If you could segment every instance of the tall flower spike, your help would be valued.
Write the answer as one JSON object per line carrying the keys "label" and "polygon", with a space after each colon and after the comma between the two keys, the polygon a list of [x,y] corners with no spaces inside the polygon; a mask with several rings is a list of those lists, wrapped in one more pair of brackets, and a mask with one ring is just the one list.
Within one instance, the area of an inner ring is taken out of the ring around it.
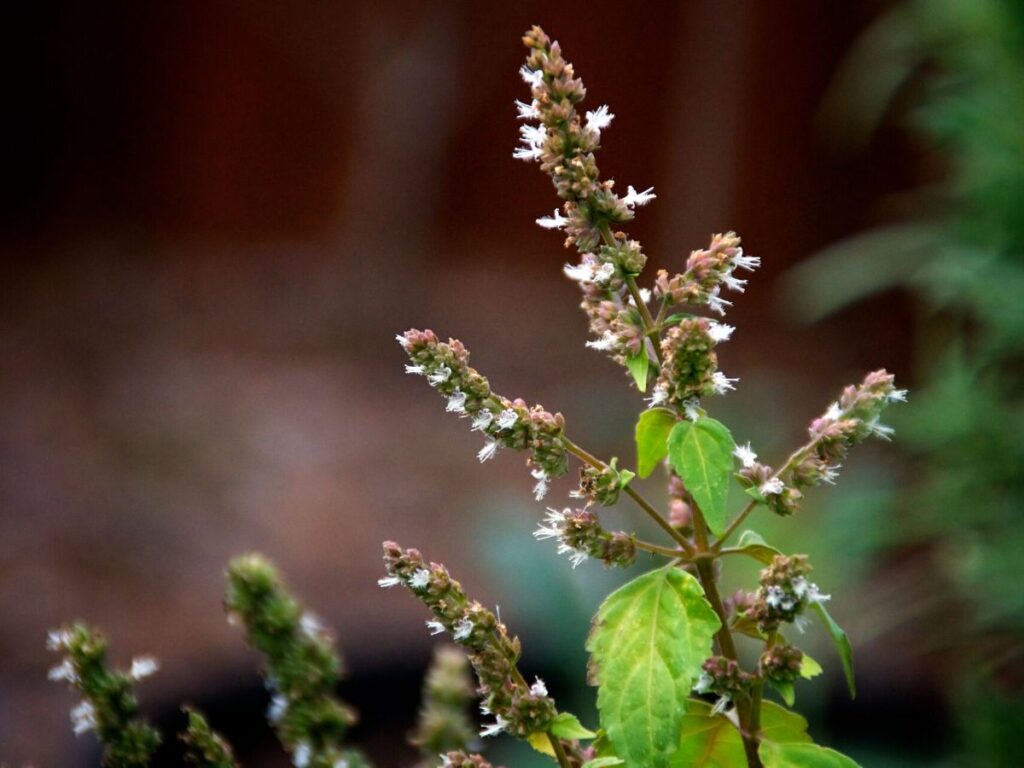
{"label": "tall flower spike", "polygon": [[225,607],[230,617],[244,625],[248,642],[266,657],[265,682],[272,695],[268,717],[280,741],[290,751],[295,768],[335,768],[339,765],[361,768],[369,764],[359,751],[343,746],[344,737],[356,718],[355,712],[334,696],[334,690],[341,676],[342,665],[328,634],[287,591],[273,565],[259,555],[248,555],[234,559],[229,565]]}
{"label": "tall flower spike", "polygon": [[[435,648],[431,664],[425,678],[420,712],[416,729],[410,736],[410,743],[419,749],[423,758],[422,768],[433,767],[436,763],[435,758],[439,753],[464,750],[475,740],[476,732],[468,714],[476,694],[466,655],[458,649],[447,645],[442,645]],[[438,622],[434,623],[444,631],[444,626]]]}
{"label": "tall flower spike", "polygon": [[491,459],[500,447],[529,452],[528,462],[535,480],[534,493],[539,500],[546,494],[551,479],[565,474],[568,469],[568,458],[563,440],[564,420],[561,414],[551,414],[539,405],[529,409],[521,399],[510,400],[493,392],[486,378],[468,365],[469,353],[460,341],[451,338],[447,343],[441,342],[433,331],[412,329],[397,338],[412,361],[405,369],[423,376],[446,400],[446,410],[471,419],[471,428],[484,434],[486,442],[477,455],[481,462]]}

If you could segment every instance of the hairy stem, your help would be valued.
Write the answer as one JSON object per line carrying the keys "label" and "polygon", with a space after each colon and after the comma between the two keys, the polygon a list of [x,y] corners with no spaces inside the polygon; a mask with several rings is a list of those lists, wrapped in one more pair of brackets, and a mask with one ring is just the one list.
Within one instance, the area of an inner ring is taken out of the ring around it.
{"label": "hairy stem", "polygon": [[[634,275],[625,275],[625,283],[641,317],[644,328],[645,338],[649,338],[659,365],[663,363],[660,341],[659,330],[660,324],[655,322],[647,305],[643,300],[635,279]],[[618,246],[618,242],[606,223],[600,229],[602,238],[606,245],[613,247]]]}
{"label": "hairy stem", "polygon": [[[693,556],[694,548],[682,533],[675,528],[648,502],[639,495],[630,485],[625,485],[624,492],[667,533],[677,542],[685,554]],[[604,469],[607,465],[603,462],[574,443],[563,435],[562,439],[567,451],[575,456],[585,463],[598,469]]]}

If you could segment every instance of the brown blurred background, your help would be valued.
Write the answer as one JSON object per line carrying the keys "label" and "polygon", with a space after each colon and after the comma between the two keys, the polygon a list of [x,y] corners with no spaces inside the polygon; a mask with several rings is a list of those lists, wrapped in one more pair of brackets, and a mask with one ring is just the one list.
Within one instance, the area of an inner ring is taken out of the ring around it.
{"label": "brown blurred background", "polygon": [[[879,10],[871,3],[774,2],[254,3],[215,2],[47,4],[22,9],[15,25],[14,140],[7,140],[9,188],[0,309],[0,760],[66,767],[96,761],[93,741],[70,736],[67,691],[46,682],[45,630],[77,616],[105,629],[117,660],[151,651],[164,669],[140,689],[147,713],[169,724],[181,699],[203,704],[249,763],[284,764],[279,751],[256,755],[264,699],[251,655],[220,613],[223,565],[233,555],[254,548],[276,560],[300,595],[336,629],[354,676],[343,694],[365,711],[361,737],[385,766],[407,763],[411,754],[386,741],[408,729],[429,644],[418,605],[377,588],[380,540],[391,537],[446,562],[473,591],[501,605],[506,619],[539,649],[560,635],[529,612],[530,595],[500,568],[485,530],[506,532],[524,548],[543,508],[529,500],[530,480],[514,455],[477,467],[477,443],[420,382],[405,377],[394,334],[412,325],[462,337],[497,390],[563,411],[579,440],[604,455],[631,456],[631,423],[640,404],[612,364],[583,346],[585,329],[559,237],[532,224],[557,204],[549,183],[535,167],[513,160],[522,30],[537,22],[560,41],[588,87],[588,107],[608,103],[616,115],[598,160],[605,175],[659,194],[631,227],[657,267],[675,268],[713,232],[735,228],[765,264],[729,316],[739,330],[722,354],[723,368],[743,383],[722,407],[781,452],[845,382],[883,365],[907,382],[910,307],[900,299],[873,300],[810,328],[797,326],[780,295],[777,276],[807,255],[872,221],[879,193],[899,188],[913,173],[900,139],[880,133],[870,162],[829,151],[815,118],[828,84],[850,42]],[[553,564],[565,584],[605,577]],[[583,679],[576,666],[555,679],[556,694]],[[900,685],[929,688],[911,666]],[[864,661],[865,695],[871,700],[871,661]],[[857,642],[855,616],[836,598]]]}

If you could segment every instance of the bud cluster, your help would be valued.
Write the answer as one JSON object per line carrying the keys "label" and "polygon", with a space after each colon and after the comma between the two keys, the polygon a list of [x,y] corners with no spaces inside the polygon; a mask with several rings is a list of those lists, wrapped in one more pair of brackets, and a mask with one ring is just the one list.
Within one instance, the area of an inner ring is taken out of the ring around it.
{"label": "bud cluster", "polygon": [[480,683],[479,692],[484,702],[482,711],[495,717],[495,721],[480,732],[483,737],[505,732],[522,737],[545,730],[557,712],[544,684],[538,680],[533,686],[527,686],[515,666],[521,652],[519,638],[510,637],[506,627],[496,616],[477,601],[470,601],[459,583],[453,579],[443,565],[434,563],[427,564],[418,550],[402,548],[394,542],[384,542],[384,564],[389,575],[378,582],[382,587],[405,586],[433,612],[435,619],[426,623],[434,635],[448,630],[456,642],[471,651],[470,660]]}
{"label": "bud cluster", "polygon": [[422,755],[433,765],[433,760],[439,753],[464,749],[472,742],[476,734],[467,712],[476,695],[466,656],[459,650],[450,646],[437,646],[424,682],[423,696],[416,729],[410,736],[410,743],[419,748]]}
{"label": "bud cluster", "polygon": [[687,412],[690,417],[701,397],[723,393],[734,388],[735,379],[728,378],[717,369],[716,345],[731,334],[731,328],[706,318],[686,317],[668,331],[660,342],[663,364],[653,390],[651,405],[665,405]]}
{"label": "bud cluster", "polygon": [[784,643],[767,648],[761,656],[759,662],[760,671],[764,678],[774,683],[792,683],[799,677],[804,653],[797,648],[791,645]]}
{"label": "bud cluster", "polygon": [[732,303],[720,297],[722,287],[743,293],[747,281],[734,277],[736,269],[751,271],[760,266],[760,257],[745,256],[740,243],[740,237],[733,232],[713,235],[708,248],[692,251],[687,261],[685,273],[671,276],[664,270],[659,270],[656,278],[654,296],[670,306],[685,304],[693,306],[707,306],[716,313],[724,316],[726,307]]}
{"label": "bud cluster", "polygon": [[260,555],[248,555],[234,559],[228,566],[228,587],[224,602],[230,622],[244,624],[247,642],[266,657],[265,682],[272,695],[267,716],[282,743],[291,753],[295,768],[354,768],[367,764],[361,754],[343,746],[343,739],[356,718],[356,712],[332,695],[342,673],[342,663],[326,630],[314,615],[306,611],[287,591],[273,565]]}
{"label": "bud cluster", "polygon": [[186,730],[180,737],[184,745],[186,762],[199,768],[236,768],[237,764],[230,747],[222,737],[212,730],[204,717],[198,712],[186,706],[185,711],[188,721]]}
{"label": "bud cluster", "polygon": [[458,750],[456,751],[450,751],[441,755],[442,761],[441,768],[492,768],[491,764],[479,754],[469,754],[463,751]]}
{"label": "bud cluster", "polygon": [[806,578],[812,569],[805,555],[795,555],[791,556],[777,555],[769,566],[760,572],[760,585],[746,614],[758,623],[758,629],[766,634],[776,631],[782,623],[797,622],[799,627],[803,617],[799,616],[809,604],[826,601],[831,597],[820,593],[818,587]]}
{"label": "bud cluster", "polygon": [[634,473],[628,470],[618,470],[617,465],[617,458],[612,458],[607,464],[597,467],[587,464],[580,468],[580,477],[579,488],[570,494],[573,498],[587,499],[589,504],[595,502],[603,506],[612,506],[617,503],[621,489],[627,485],[634,477]]}
{"label": "bud cluster", "polygon": [[549,507],[548,513],[533,535],[537,540],[552,539],[558,540],[558,554],[567,554],[574,568],[589,558],[600,560],[607,566],[629,567],[636,559],[636,536],[622,531],[611,533],[602,528],[597,514],[589,509],[564,509],[560,511]]}
{"label": "bud cluster", "polygon": [[47,644],[49,650],[66,654],[60,664],[50,670],[49,680],[65,681],[82,696],[82,700],[70,711],[73,730],[76,736],[93,730],[105,746],[103,761],[106,768],[140,768],[148,766],[161,740],[158,732],[139,716],[139,706],[133,691],[133,683],[156,672],[158,664],[150,657],[134,658],[129,672],[110,670],[106,662],[107,643],[104,637],[81,623],[49,632]]}
{"label": "bud cluster", "polygon": [[720,697],[712,711],[713,716],[724,710],[736,695],[745,693],[755,678],[741,669],[737,661],[721,656],[712,656],[704,661],[702,665],[702,671],[693,689],[696,693],[705,694],[715,694]]}
{"label": "bud cluster", "polygon": [[499,446],[522,451],[530,451],[529,463],[533,468],[532,474],[537,482],[534,489],[535,497],[540,501],[546,494],[551,478],[563,475],[569,470],[564,440],[564,419],[561,414],[551,414],[538,404],[531,409],[520,399],[510,400],[492,392],[488,380],[468,365],[469,352],[459,340],[451,339],[445,344],[432,331],[412,329],[396,338],[410,358],[412,364],[406,365],[406,372],[424,376],[430,385],[447,398],[446,410],[472,420],[472,429],[483,433],[488,440],[478,454],[481,463],[493,457]]}

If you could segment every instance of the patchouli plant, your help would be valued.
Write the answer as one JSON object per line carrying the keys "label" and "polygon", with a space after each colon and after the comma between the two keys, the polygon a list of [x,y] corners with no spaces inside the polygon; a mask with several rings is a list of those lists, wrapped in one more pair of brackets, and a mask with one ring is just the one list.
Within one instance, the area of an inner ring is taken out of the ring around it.
{"label": "patchouli plant", "polygon": [[[722,317],[761,259],[745,254],[736,233],[714,235],[707,248],[693,251],[678,274],[659,271],[648,289],[638,284],[647,259],[639,243],[619,229],[656,196],[652,189],[617,194],[613,180],[602,180],[594,156],[613,117],[607,106],[582,113],[585,88],[557,44],[536,26],[522,38],[529,52],[520,73],[530,88],[531,100],[517,103],[523,141],[514,156],[537,164],[551,178],[562,205],[536,223],[565,233],[565,245],[577,249],[580,261],[563,269],[579,286],[592,337],[586,344],[625,366],[648,405],[635,424],[637,455],[635,471],[601,459],[570,440],[562,415],[499,394],[469,363],[469,353],[458,339],[443,340],[430,330],[409,330],[397,338],[410,359],[406,372],[420,375],[445,398],[447,408],[484,436],[479,461],[491,459],[501,448],[526,452],[538,501],[548,493],[550,480],[569,472],[571,458],[579,462],[580,480],[571,506],[550,509],[534,536],[555,541],[576,567],[593,558],[608,566],[629,566],[644,551],[665,561],[609,595],[597,612],[588,644],[601,728],[595,733],[558,708],[541,680],[527,681],[517,668],[521,643],[493,613],[469,596],[444,567],[392,542],[384,543],[385,587],[404,586],[431,609],[430,632],[447,633],[469,652],[484,710],[492,719],[481,735],[513,734],[552,756],[560,766],[655,768],[694,766],[853,766],[853,760],[813,743],[801,715],[763,700],[767,684],[792,706],[795,680],[819,674],[821,667],[791,642],[810,617],[818,619],[835,643],[852,696],[855,692],[850,642],[824,607],[829,598],[811,580],[807,556],[784,554],[742,526],[759,507],[785,517],[798,511],[805,487],[834,482],[851,446],[872,437],[888,438],[892,431],[879,421],[884,407],[906,397],[884,370],[869,373],[860,384],[849,386],[810,424],[807,441],[775,468],[759,461],[750,444],[738,445],[727,427],[707,413],[707,400],[733,389],[737,381],[719,370],[717,349],[735,330],[711,315]],[[663,543],[640,540],[631,532],[605,530],[599,512],[626,496],[666,534]],[[725,601],[718,592],[719,567],[738,556],[762,562],[759,583]],[[665,464],[670,502],[660,511],[642,496],[637,483]],[[739,490],[744,505],[729,505],[730,490]],[[743,643],[754,647],[741,657]]]}

